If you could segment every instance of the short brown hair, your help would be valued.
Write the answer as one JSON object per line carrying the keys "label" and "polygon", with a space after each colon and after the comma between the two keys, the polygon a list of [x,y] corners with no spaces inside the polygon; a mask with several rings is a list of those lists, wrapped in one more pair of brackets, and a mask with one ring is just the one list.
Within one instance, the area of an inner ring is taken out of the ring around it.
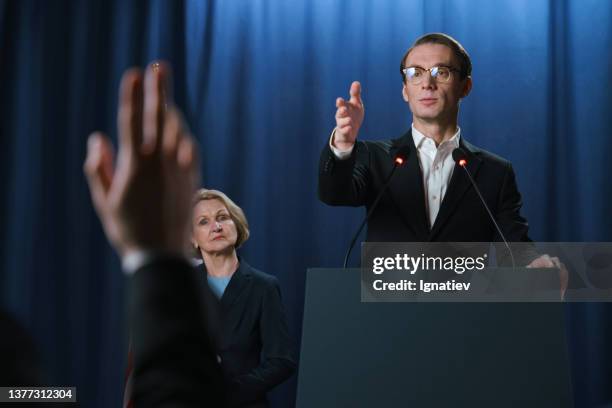
{"label": "short brown hair", "polygon": [[[250,233],[247,219],[243,210],[225,194],[223,192],[216,190],[202,188],[202,189],[197,190],[193,197],[192,204],[192,210],[200,201],[209,200],[219,200],[225,205],[237,229],[237,238],[235,248],[239,248],[242,244],[248,240]],[[199,250],[196,250],[194,255],[200,258],[201,254]]]}
{"label": "short brown hair", "polygon": [[400,63],[400,73],[404,82],[405,80],[403,69],[405,68],[404,63],[410,52],[416,47],[423,44],[440,44],[449,47],[453,52],[455,56],[459,61],[460,67],[459,67],[462,78],[470,76],[472,71],[472,64],[469,55],[463,46],[459,42],[449,35],[442,33],[428,33],[418,38],[406,52],[403,57]]}

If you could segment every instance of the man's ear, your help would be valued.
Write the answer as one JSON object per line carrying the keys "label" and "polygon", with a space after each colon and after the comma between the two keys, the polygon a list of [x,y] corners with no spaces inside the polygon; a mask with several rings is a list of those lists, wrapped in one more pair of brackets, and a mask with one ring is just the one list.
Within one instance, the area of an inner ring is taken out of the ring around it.
{"label": "man's ear", "polygon": [[405,82],[404,81],[402,88],[402,96],[404,101],[408,103],[409,101],[407,91],[407,86]]}
{"label": "man's ear", "polygon": [[462,90],[461,94],[461,98],[468,96],[471,91],[472,87],[472,80],[471,76],[467,76],[465,80],[465,83]]}

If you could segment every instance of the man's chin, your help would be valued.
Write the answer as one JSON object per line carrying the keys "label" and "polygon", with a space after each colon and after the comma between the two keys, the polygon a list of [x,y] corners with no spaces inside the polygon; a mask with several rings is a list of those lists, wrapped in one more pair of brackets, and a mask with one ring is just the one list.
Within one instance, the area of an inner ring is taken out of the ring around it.
{"label": "man's chin", "polygon": [[428,111],[426,112],[417,112],[415,115],[413,112],[413,116],[415,120],[419,120],[425,122],[433,122],[440,119],[440,112],[436,112]]}

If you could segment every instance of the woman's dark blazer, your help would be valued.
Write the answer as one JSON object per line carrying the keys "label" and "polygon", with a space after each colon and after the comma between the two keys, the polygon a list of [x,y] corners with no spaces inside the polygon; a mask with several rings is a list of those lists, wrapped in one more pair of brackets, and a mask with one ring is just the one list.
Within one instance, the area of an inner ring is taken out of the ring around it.
{"label": "woman's dark blazer", "polygon": [[[218,304],[219,318],[216,337],[218,357],[228,388],[228,395],[231,407],[268,407],[266,392],[291,376],[296,367],[292,344],[289,334],[286,314],[281,301],[280,287],[277,279],[250,266],[241,258],[240,263]],[[201,266],[204,272],[206,277],[205,267]]]}

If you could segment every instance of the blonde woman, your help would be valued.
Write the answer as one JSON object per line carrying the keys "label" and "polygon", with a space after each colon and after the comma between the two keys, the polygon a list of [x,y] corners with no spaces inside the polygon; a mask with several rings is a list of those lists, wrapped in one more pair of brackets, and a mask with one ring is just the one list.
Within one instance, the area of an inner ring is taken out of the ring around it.
{"label": "blonde woman", "polygon": [[244,212],[228,197],[220,191],[201,189],[193,196],[192,243],[196,256],[203,260],[202,273],[219,302],[219,329],[216,337],[219,361],[228,387],[228,395],[231,407],[269,407],[265,393],[292,375],[296,365],[292,350],[285,313],[281,300],[280,288],[277,279],[248,265],[244,259],[238,256],[236,250],[249,238],[249,227]]}

